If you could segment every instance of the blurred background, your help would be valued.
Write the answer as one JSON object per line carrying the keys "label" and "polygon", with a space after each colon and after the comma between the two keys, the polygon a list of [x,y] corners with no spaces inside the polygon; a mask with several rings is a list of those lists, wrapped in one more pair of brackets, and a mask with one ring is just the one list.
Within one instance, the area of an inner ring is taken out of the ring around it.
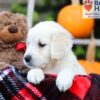
{"label": "blurred background", "polygon": [[[40,21],[48,20],[52,20],[57,21],[58,13],[59,15],[60,10],[66,6],[71,4],[71,0],[35,0],[35,3],[34,12],[32,16],[33,19],[32,20],[33,26],[39,22]],[[0,11],[8,10],[14,13],[21,13],[25,15],[27,15],[27,11],[28,1],[26,0],[0,0]],[[86,57],[86,55],[88,44],[86,45],[78,44],[74,44],[73,49],[73,50],[79,59],[85,59]],[[94,32],[95,39],[100,40],[100,19],[95,19]],[[95,57],[97,61],[100,61],[100,45],[98,46],[96,46],[96,48]],[[79,38],[77,38],[83,40],[86,39],[90,39],[90,35],[89,37]],[[82,4],[82,0],[80,0],[80,4]],[[74,13],[74,8],[73,11]]]}

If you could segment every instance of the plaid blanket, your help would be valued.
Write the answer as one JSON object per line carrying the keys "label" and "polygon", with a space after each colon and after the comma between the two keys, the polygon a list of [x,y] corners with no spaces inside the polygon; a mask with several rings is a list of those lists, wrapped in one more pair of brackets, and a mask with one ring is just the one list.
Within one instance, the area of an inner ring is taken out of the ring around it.
{"label": "plaid blanket", "polygon": [[0,100],[100,100],[100,75],[92,74],[85,76],[76,76],[73,82],[73,86],[69,90],[64,93],[60,92],[59,91],[56,86],[55,83],[56,76],[51,75],[47,75],[45,76],[45,80],[38,85],[36,85],[29,83],[26,79],[26,74],[23,73],[18,71],[18,70],[11,66],[10,67],[6,67],[6,68],[0,71]]}

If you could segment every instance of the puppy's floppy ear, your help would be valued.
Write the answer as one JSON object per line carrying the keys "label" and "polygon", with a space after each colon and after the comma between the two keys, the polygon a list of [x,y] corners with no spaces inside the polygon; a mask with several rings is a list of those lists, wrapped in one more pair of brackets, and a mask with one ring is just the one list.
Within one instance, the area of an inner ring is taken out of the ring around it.
{"label": "puppy's floppy ear", "polygon": [[67,30],[66,33],[61,33],[59,32],[52,34],[52,38],[51,47],[51,59],[60,59],[66,55],[69,50],[71,50],[73,44],[71,35],[68,33],[67,34]]}

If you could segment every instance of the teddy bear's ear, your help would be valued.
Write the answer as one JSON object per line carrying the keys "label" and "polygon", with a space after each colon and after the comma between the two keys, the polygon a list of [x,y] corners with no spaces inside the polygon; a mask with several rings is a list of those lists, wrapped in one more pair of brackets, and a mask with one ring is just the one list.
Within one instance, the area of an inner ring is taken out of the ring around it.
{"label": "teddy bear's ear", "polygon": [[[27,35],[28,29],[27,23],[27,19],[26,16],[25,16],[22,14],[16,13],[15,15],[18,19],[19,23],[17,23],[19,27],[20,26],[22,33],[22,34]],[[26,37],[26,36],[25,35],[25,37]]]}

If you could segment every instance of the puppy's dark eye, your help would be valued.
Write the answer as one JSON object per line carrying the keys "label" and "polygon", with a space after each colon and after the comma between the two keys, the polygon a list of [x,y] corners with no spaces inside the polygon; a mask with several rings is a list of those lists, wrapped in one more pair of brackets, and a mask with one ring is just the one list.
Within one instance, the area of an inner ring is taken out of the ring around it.
{"label": "puppy's dark eye", "polygon": [[38,44],[39,47],[45,47],[47,45],[40,42]]}

